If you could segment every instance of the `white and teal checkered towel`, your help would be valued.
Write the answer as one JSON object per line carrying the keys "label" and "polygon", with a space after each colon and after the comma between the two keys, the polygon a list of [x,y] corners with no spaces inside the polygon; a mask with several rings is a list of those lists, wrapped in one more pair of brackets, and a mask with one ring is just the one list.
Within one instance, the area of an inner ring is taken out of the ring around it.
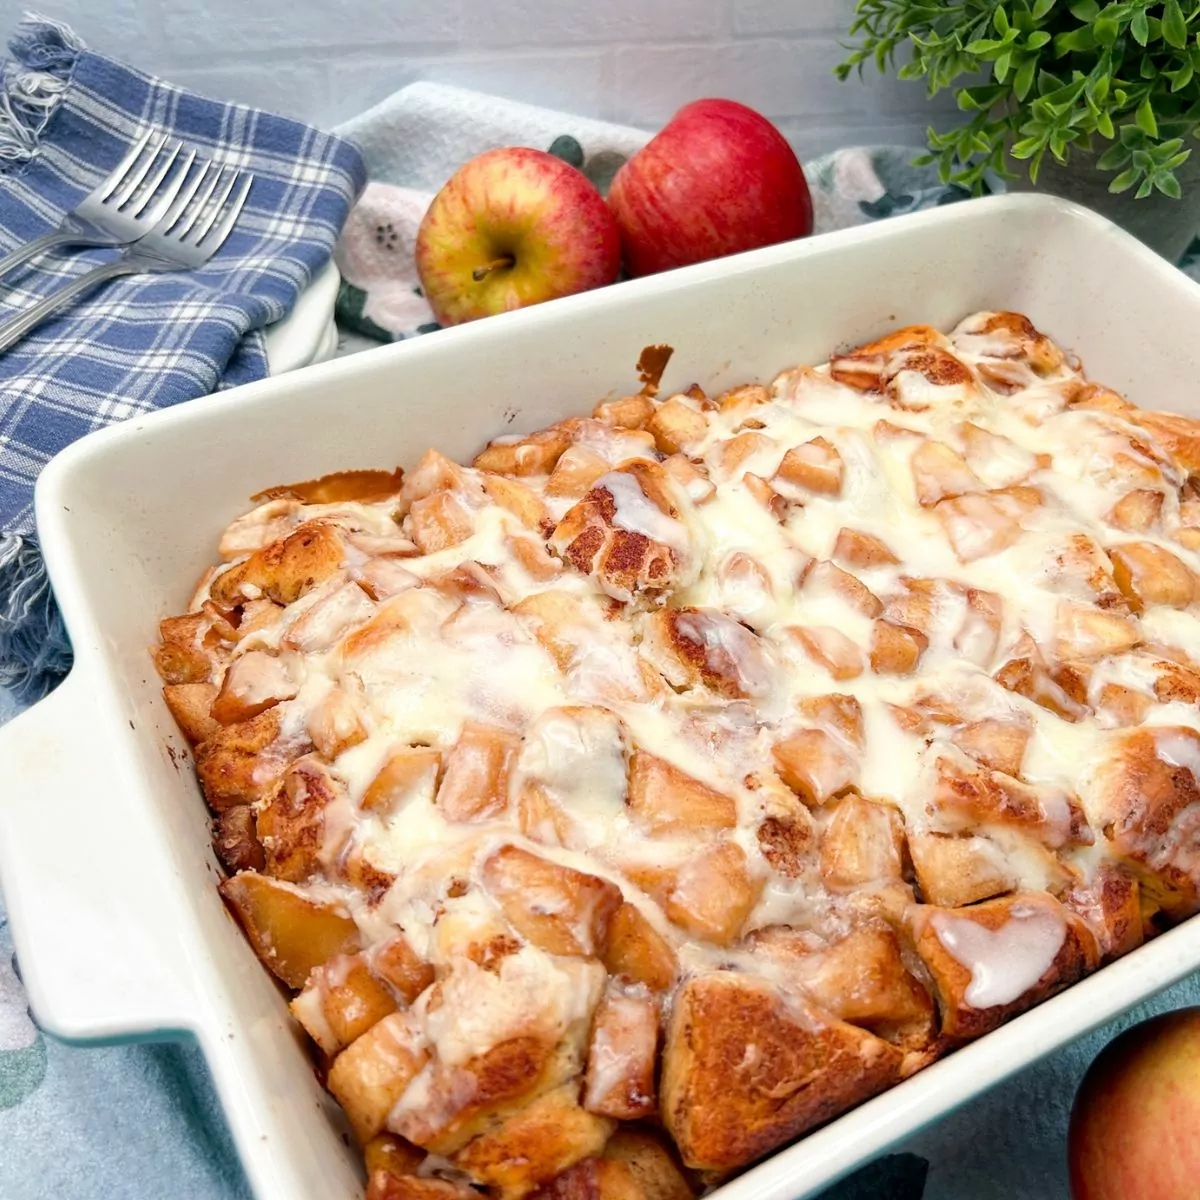
{"label": "white and teal checkered towel", "polygon": [[[49,322],[0,358],[0,684],[33,699],[69,666],[69,650],[41,571],[32,514],[33,485],[42,467],[60,449],[97,428],[267,374],[261,329],[289,312],[301,290],[324,264],[365,178],[360,152],[341,138],[257,110],[198,97],[84,48],[66,27],[30,17],[15,31],[0,82],[0,255],[49,230],[117,165],[141,133],[151,127],[222,163],[251,170],[255,179],[245,208],[230,238],[207,266],[192,272],[130,277],[109,283]],[[0,320],[119,252],[68,248],[43,256],[0,279]]]}

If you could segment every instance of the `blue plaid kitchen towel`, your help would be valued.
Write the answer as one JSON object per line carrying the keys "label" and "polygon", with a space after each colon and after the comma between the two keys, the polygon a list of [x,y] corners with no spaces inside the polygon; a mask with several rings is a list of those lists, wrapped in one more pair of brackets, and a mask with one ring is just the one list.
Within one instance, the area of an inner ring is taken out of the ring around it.
{"label": "blue plaid kitchen towel", "polygon": [[[71,654],[40,561],[32,512],[34,482],[45,463],[67,444],[103,426],[261,377],[268,372],[260,329],[286,315],[304,287],[329,258],[335,240],[366,178],[362,158],[352,143],[308,126],[246,107],[202,98],[86,49],[67,27],[43,18],[29,16],[15,31],[0,77],[0,255],[49,230],[116,166],[139,135],[151,127],[220,162],[253,170],[255,180],[238,225],[218,255],[201,271],[111,281],[0,357],[0,684],[24,699],[36,699],[68,668]],[[0,281],[0,318],[9,316],[118,251],[63,249],[35,260]]]}

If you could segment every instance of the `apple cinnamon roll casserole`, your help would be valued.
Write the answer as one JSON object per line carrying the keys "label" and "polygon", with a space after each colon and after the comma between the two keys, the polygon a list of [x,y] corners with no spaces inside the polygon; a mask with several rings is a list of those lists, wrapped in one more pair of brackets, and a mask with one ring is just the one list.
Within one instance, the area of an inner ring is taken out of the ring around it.
{"label": "apple cinnamon roll casserole", "polygon": [[697,388],[661,398],[652,386],[530,435],[497,437],[466,467],[430,450],[410,473],[353,472],[267,492],[227,530],[186,614],[164,620],[156,657],[168,706],[191,744],[227,876],[220,891],[318,1049],[323,1077],[365,1150],[370,1200],[487,1196],[648,1200],[690,1196],[1023,1011],[1200,907],[1200,421],[1131,407],[1016,313],[980,313],[946,335],[924,326],[714,397]]}

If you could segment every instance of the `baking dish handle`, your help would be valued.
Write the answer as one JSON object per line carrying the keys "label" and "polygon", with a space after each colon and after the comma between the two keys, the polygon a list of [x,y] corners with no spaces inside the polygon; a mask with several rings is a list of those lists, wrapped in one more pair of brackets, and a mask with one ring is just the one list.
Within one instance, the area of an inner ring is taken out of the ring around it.
{"label": "baking dish handle", "polygon": [[57,690],[0,729],[0,879],[21,972],[35,1019],[44,1030],[66,1041],[125,1039],[195,1029],[195,998],[183,927],[190,921],[168,861],[147,836],[146,813],[135,811],[136,789],[125,786],[121,766],[105,742],[105,724],[96,716],[96,700],[78,666]]}

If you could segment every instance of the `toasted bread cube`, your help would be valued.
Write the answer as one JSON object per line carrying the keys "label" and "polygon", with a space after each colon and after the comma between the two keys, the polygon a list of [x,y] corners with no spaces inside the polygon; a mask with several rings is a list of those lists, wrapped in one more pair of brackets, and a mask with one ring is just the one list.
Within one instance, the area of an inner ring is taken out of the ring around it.
{"label": "toasted bread cube", "polygon": [[839,736],[852,746],[861,749],[864,744],[864,729],[862,707],[857,697],[839,692],[798,698],[797,709],[805,718]]}
{"label": "toasted bread cube", "polygon": [[1005,858],[994,843],[983,837],[973,836],[956,837],[933,833],[909,833],[908,845],[921,894],[926,903],[947,907],[957,907],[993,897],[1012,890],[1017,882]]}
{"label": "toasted bread cube", "polygon": [[282,605],[288,605],[335,573],[343,565],[344,547],[341,532],[331,526],[313,522],[301,526],[288,536],[257,550],[244,563],[217,577],[210,591],[211,598],[222,607],[231,608],[246,598],[256,598],[259,593]]}
{"label": "toasted bread cube", "polygon": [[396,1002],[386,987],[375,979],[362,955],[335,957],[311,972],[303,990],[290,1004],[291,1012],[326,1054],[334,1055],[364,1034],[381,1019],[396,1011]]}
{"label": "toasted bread cube", "polygon": [[1200,473],[1200,421],[1177,413],[1148,411],[1130,407],[1127,418],[1153,434],[1155,441],[1186,474]]}
{"label": "toasted bread cube", "polygon": [[531,1194],[530,1200],[647,1200],[646,1194],[640,1186],[630,1168],[623,1162],[594,1157],[582,1160]]}
{"label": "toasted bread cube", "polygon": [[1114,505],[1104,519],[1109,524],[1126,532],[1135,533],[1145,533],[1152,529],[1159,520],[1165,496],[1160,490],[1134,489],[1124,494]]}
{"label": "toasted bread cube", "polygon": [[768,815],[759,825],[756,834],[760,851],[772,870],[788,878],[797,878],[802,875],[809,860],[816,840],[814,822],[806,809],[798,805],[795,810],[783,816]]}
{"label": "toasted bread cube", "polygon": [[521,524],[538,533],[553,523],[545,504],[531,487],[507,476],[484,473],[482,479],[483,488],[492,500],[514,516]]}
{"label": "toasted bread cube", "polygon": [[1150,606],[1188,607],[1196,597],[1197,577],[1178,557],[1154,543],[1146,542],[1129,542],[1110,549],[1115,582],[1136,612]]}
{"label": "toasted bread cube", "polygon": [[609,922],[622,901],[621,890],[611,882],[553,862],[511,845],[500,848],[486,859],[482,868],[482,882],[515,929],[528,940],[551,954],[595,956],[605,942]]}
{"label": "toasted bread cube", "polygon": [[735,842],[721,844],[687,861],[675,871],[663,897],[664,910],[671,921],[694,936],[722,945],[731,944],[738,937],[747,918],[757,902],[763,886],[762,881],[751,877],[745,852]]}
{"label": "toasted bread cube", "polygon": [[882,603],[857,577],[841,569],[831,562],[825,561],[812,564],[805,577],[804,586],[805,591],[835,596],[854,611],[871,618],[879,616],[883,609]]}
{"label": "toasted bread cube", "polygon": [[391,754],[367,788],[361,800],[362,809],[369,812],[390,813],[398,810],[417,796],[427,796],[431,798],[436,794],[442,771],[442,755],[438,750],[428,747],[402,747]]}
{"label": "toasted bread cube", "polygon": [[872,640],[869,659],[871,668],[876,674],[903,675],[915,671],[928,644],[928,638],[918,630],[907,626],[895,624],[884,619],[874,621],[872,628]]}
{"label": "toasted bread cube", "polygon": [[631,991],[611,985],[596,1011],[591,1031],[582,1104],[589,1112],[622,1120],[633,1120],[650,1116],[656,1109],[655,1069],[658,1040],[658,1004],[642,989]]}
{"label": "toasted bread cube", "polygon": [[1107,962],[1123,955],[1143,944],[1143,918],[1138,881],[1130,871],[1111,863],[1101,863],[1090,883],[1077,885],[1060,897],[1064,906],[1080,916],[1096,938],[1102,959]]}
{"label": "toasted bread cube", "polygon": [[600,956],[607,970],[613,975],[631,982],[643,984],[653,992],[663,992],[670,988],[678,974],[678,963],[673,949],[634,904],[625,901],[614,912],[609,923],[606,942]]}
{"label": "toasted bread cube", "polygon": [[454,1164],[476,1181],[496,1190],[495,1194],[502,1200],[515,1200],[559,1175],[581,1160],[600,1153],[615,1125],[613,1121],[586,1111],[578,1105],[576,1084],[564,1085],[540,1096],[495,1127],[481,1134],[454,1155]]}
{"label": "toasted bread cube", "polygon": [[404,522],[404,530],[423,554],[433,553],[462,543],[474,533],[474,523],[470,510],[459,496],[451,491],[439,491],[413,502]]}
{"label": "toasted bread cube", "polygon": [[411,1174],[397,1174],[385,1169],[377,1169],[368,1172],[368,1182],[365,1200],[477,1200],[479,1193],[469,1186],[434,1177],[421,1177]]}
{"label": "toasted bread cube", "polygon": [[325,808],[345,794],[345,787],[315,756],[306,756],[289,767],[267,805],[258,812],[257,833],[265,851],[267,874],[297,884],[322,871],[327,849],[340,849],[326,846]]}
{"label": "toasted bread cube", "polygon": [[1113,736],[1094,774],[1089,796],[1089,816],[1108,841],[1109,848],[1137,874],[1145,905],[1156,903],[1176,920],[1200,910],[1200,847],[1194,834],[1200,803],[1200,734],[1187,725],[1141,727]]}
{"label": "toasted bread cube", "polygon": [[255,804],[268,796],[289,763],[303,754],[309,748],[302,742],[283,741],[280,737],[280,718],[278,709],[270,709],[247,721],[224,727],[197,746],[195,754],[197,772],[208,804],[217,812],[239,804]]}
{"label": "toasted bread cube", "polygon": [[598,403],[593,411],[594,418],[610,425],[630,429],[641,429],[656,411],[656,405],[647,395],[638,394]]}
{"label": "toasted bread cube", "polygon": [[723,612],[709,608],[682,607],[660,609],[646,622],[642,644],[642,656],[652,662],[674,688],[703,686],[729,699],[744,698],[761,695],[769,689],[770,661],[763,642],[746,627]]}
{"label": "toasted bread cube", "polygon": [[868,1032],[837,1020],[795,995],[785,1002],[774,988],[760,979],[728,971],[693,977],[681,988],[674,1002],[664,1051],[661,1104],[664,1122],[688,1167],[726,1171],[746,1164],[890,1085],[899,1077],[900,1052]]}
{"label": "toasted bread cube", "polygon": [[373,973],[388,984],[409,1004],[413,1003],[420,994],[435,981],[433,968],[418,955],[405,935],[401,933],[370,951],[370,960]]}
{"label": "toasted bread cube", "polygon": [[761,384],[747,384],[735,387],[721,394],[716,401],[717,407],[722,416],[736,419],[736,428],[750,427],[748,423],[756,419],[756,410],[770,402],[770,392]]}
{"label": "toasted bread cube", "polygon": [[221,728],[221,724],[211,716],[211,706],[216,697],[218,689],[215,684],[207,683],[166,684],[162,690],[164,700],[174,720],[188,742],[193,746],[205,741]]}
{"label": "toasted bread cube", "polygon": [[502,813],[509,804],[509,779],[520,745],[520,738],[506,729],[469,721],[464,727],[455,746],[447,755],[444,774],[437,793],[436,804],[448,821],[469,822],[489,819]]}
{"label": "toasted bread cube", "polygon": [[822,667],[836,680],[843,681],[855,678],[862,674],[866,666],[866,657],[863,652],[852,640],[839,630],[831,626],[788,626],[786,631],[802,648],[809,658]]}
{"label": "toasted bread cube", "polygon": [[523,437],[495,439],[473,460],[473,466],[479,470],[518,477],[546,475],[552,471],[558,459],[572,442],[570,432],[560,426],[554,426]]}
{"label": "toasted bread cube", "polygon": [[737,823],[737,807],[734,798],[709,787],[664,759],[640,750],[633,753],[629,763],[627,804],[631,815],[654,834],[733,828]]}
{"label": "toasted bread cube", "polygon": [[695,1192],[685,1176],[672,1147],[665,1135],[649,1129],[620,1126],[610,1138],[603,1152],[604,1159],[620,1163],[628,1168],[641,1190],[640,1200],[693,1200]]}
{"label": "toasted bread cube", "polygon": [[1090,605],[1061,601],[1056,611],[1054,655],[1061,662],[1086,661],[1123,653],[1137,645],[1142,639],[1139,623],[1134,619],[1107,612]]}
{"label": "toasted bread cube", "polygon": [[262,651],[249,651],[233,660],[226,671],[219,691],[210,709],[211,716],[222,725],[230,725],[249,720],[282,701],[294,698],[298,691],[298,686],[284,660]]}
{"label": "toasted bread cube", "polygon": [[1032,488],[1010,488],[1003,491],[974,494],[970,493],[939,501],[933,508],[959,561],[967,564],[1000,552],[1013,544],[1022,533],[1021,519],[1040,504],[1040,497]]}
{"label": "toasted bread cube", "polygon": [[1015,714],[1010,719],[983,718],[964,725],[951,733],[951,740],[962,751],[985,766],[1012,776],[1020,776],[1026,748],[1032,734],[1032,723]]}
{"label": "toasted bread cube", "polygon": [[820,852],[821,875],[827,887],[835,891],[852,889],[864,884],[889,882],[901,878],[904,844],[904,824],[900,814],[889,806],[851,794],[839,801],[833,817],[822,834]]}
{"label": "toasted bread cube", "polygon": [[810,807],[817,807],[854,786],[859,778],[858,764],[846,746],[823,729],[802,729],[777,742],[773,750],[774,765],[783,781]]}
{"label": "toasted bread cube", "polygon": [[823,495],[837,495],[841,494],[844,472],[844,463],[837,449],[824,437],[817,437],[806,443],[788,450],[780,464],[776,477],[787,483]]}
{"label": "toasted bread cube", "polygon": [[578,499],[584,496],[611,467],[607,460],[585,447],[576,445],[569,448],[559,459],[546,485],[546,495]]}
{"label": "toasted bread cube", "polygon": [[315,901],[289,885],[253,872],[242,872],[220,883],[217,889],[242,926],[255,952],[266,967],[290,988],[299,989],[303,987],[311,971],[337,955],[354,953],[361,947],[358,929],[348,912],[339,905]]}
{"label": "toasted bread cube", "polygon": [[165,684],[172,685],[209,682],[219,664],[219,656],[204,644],[210,627],[210,620],[202,613],[190,613],[183,616],[164,619],[159,627],[162,644],[154,648],[152,653],[157,671]]}
{"label": "toasted bread cube", "polygon": [[888,565],[895,565],[900,561],[887,545],[879,537],[846,527],[839,531],[833,550],[833,558],[850,566],[867,569]]}
{"label": "toasted bread cube", "polygon": [[892,928],[880,921],[859,926],[825,949],[798,957],[788,973],[799,981],[812,999],[840,1019],[866,1028],[889,1041],[910,1045],[926,1045],[933,1035],[934,1006],[927,990],[910,972],[904,962],[900,939]]}
{"label": "toasted bread cube", "polygon": [[419,1022],[407,1013],[397,1012],[385,1017],[339,1054],[328,1071],[327,1086],[342,1107],[360,1144],[365,1144],[383,1130],[391,1110],[427,1061],[428,1056]]}
{"label": "toasted bread cube", "polygon": [[923,441],[914,453],[910,463],[916,497],[921,507],[931,507],[941,500],[983,490],[983,485],[960,454],[945,443],[928,439]]}
{"label": "toasted bread cube", "polygon": [[924,906],[914,908],[908,922],[913,944],[929,972],[936,993],[943,1036],[959,1041],[977,1037],[1071,984],[1098,965],[1100,957],[1096,941],[1082,919],[1045,892],[1023,892],[958,910]]}
{"label": "toasted bread cube", "polygon": [[995,673],[994,678],[1004,688],[1027,698],[1070,722],[1076,722],[1090,713],[1088,706],[1073,698],[1060,682],[1052,676],[1030,642],[1030,652],[1007,662]]}
{"label": "toasted bread cube", "polygon": [[778,522],[783,522],[786,518],[790,507],[788,501],[772,487],[769,482],[756,474],[749,472],[743,475],[741,482],[757,502]]}
{"label": "toasted bread cube", "polygon": [[697,447],[707,434],[708,424],[706,416],[693,407],[681,396],[674,396],[659,405],[645,424],[645,429],[653,435],[658,450],[667,455],[689,451]]}
{"label": "toasted bread cube", "polygon": [[239,805],[219,813],[213,824],[213,843],[214,849],[225,868],[232,874],[242,871],[262,871],[265,866],[265,855],[256,830],[256,818],[253,808],[248,805]]}
{"label": "toasted bread cube", "polygon": [[383,1132],[370,1140],[363,1147],[364,1165],[369,1176],[378,1171],[386,1171],[395,1176],[415,1175],[427,1156],[426,1152],[394,1134]]}
{"label": "toasted bread cube", "polygon": [[769,437],[754,430],[746,430],[729,439],[716,443],[714,447],[721,477],[728,480],[738,479],[745,473],[746,465],[755,455],[777,448],[777,444]]}

